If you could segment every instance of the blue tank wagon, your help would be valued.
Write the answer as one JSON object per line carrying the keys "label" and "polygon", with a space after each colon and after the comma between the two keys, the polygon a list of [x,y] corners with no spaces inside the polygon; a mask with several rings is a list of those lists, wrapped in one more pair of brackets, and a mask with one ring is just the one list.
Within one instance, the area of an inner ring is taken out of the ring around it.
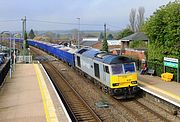
{"label": "blue tank wagon", "polygon": [[29,45],[34,46],[43,50],[48,53],[53,55],[54,56],[55,56],[61,60],[65,61],[65,62],[74,67],[75,66],[74,57],[74,52],[68,51],[71,49],[67,49],[57,45],[58,44],[45,43],[45,42],[30,40],[28,40]]}

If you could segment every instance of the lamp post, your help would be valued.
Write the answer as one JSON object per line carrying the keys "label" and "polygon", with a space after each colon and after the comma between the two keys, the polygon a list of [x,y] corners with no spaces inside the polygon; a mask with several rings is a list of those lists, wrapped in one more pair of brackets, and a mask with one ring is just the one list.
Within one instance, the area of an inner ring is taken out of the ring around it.
{"label": "lamp post", "polygon": [[11,50],[11,34],[12,36],[11,32],[7,31],[4,31],[0,34],[2,34],[6,33],[10,35],[9,40],[10,42],[9,46],[10,52],[9,50],[10,55],[9,53],[10,61],[10,78],[12,78],[12,63]]}
{"label": "lamp post", "polygon": [[78,50],[80,48],[79,44],[80,38],[80,18],[75,18],[78,19]]}
{"label": "lamp post", "polygon": [[15,71],[15,67],[16,59],[15,61],[16,57],[16,52],[15,48],[16,50],[15,42],[16,36],[19,34],[14,34],[13,37],[14,38],[13,45],[13,59],[14,57],[13,61],[14,69]]}
{"label": "lamp post", "polygon": [[24,35],[25,37],[26,27],[26,16],[20,20],[22,20],[22,30],[23,44],[23,60],[24,62],[25,50],[26,52],[25,47],[25,39]]}

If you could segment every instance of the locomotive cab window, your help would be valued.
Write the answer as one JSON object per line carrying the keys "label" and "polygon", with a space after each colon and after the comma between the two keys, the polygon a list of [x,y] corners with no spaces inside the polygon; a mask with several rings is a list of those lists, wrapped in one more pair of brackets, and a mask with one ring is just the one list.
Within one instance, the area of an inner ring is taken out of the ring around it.
{"label": "locomotive cab window", "polygon": [[135,72],[135,67],[134,63],[126,63],[128,64],[124,64],[124,67],[125,73],[132,72],[130,73]]}
{"label": "locomotive cab window", "polygon": [[96,77],[99,78],[100,78],[99,65],[100,64],[94,63],[94,72]]}
{"label": "locomotive cab window", "polygon": [[77,64],[80,68],[81,66],[80,57],[78,55],[77,57]]}
{"label": "locomotive cab window", "polygon": [[113,76],[114,75],[121,74],[125,73],[124,72],[122,64],[118,65],[112,65],[111,67]]}
{"label": "locomotive cab window", "polygon": [[108,73],[109,75],[109,67],[104,65],[103,69],[104,67],[104,72]]}

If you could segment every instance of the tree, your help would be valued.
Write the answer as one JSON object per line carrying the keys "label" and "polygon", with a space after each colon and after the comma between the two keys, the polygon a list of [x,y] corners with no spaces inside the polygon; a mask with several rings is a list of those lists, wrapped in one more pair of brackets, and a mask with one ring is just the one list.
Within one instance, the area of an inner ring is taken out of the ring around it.
{"label": "tree", "polygon": [[108,52],[108,45],[106,35],[106,24],[104,24],[104,38],[102,48],[102,50]]}
{"label": "tree", "polygon": [[29,48],[29,46],[27,40],[27,32],[25,30],[24,37],[24,47],[25,49]]}
{"label": "tree", "polygon": [[176,58],[180,59],[180,50],[179,46],[180,42],[180,1],[178,0],[176,0],[176,1],[168,3],[167,5],[162,6],[157,10],[153,14],[145,23],[143,26],[143,30],[148,37],[149,38],[148,53],[148,60],[161,62],[163,61],[163,57],[167,57]]}
{"label": "tree", "polygon": [[136,9],[131,9],[131,11],[129,15],[129,19],[130,25],[129,25],[131,30],[134,32],[135,32],[136,24],[135,18],[136,16]]}
{"label": "tree", "polygon": [[108,52],[108,45],[106,37],[105,39],[104,37],[102,50]]}
{"label": "tree", "polygon": [[32,39],[36,36],[35,35],[33,29],[31,29],[29,33],[29,38]]}
{"label": "tree", "polygon": [[139,32],[141,28],[142,24],[143,26],[144,20],[144,15],[145,11],[144,7],[139,7],[137,15],[136,13],[136,9],[131,9],[131,11],[129,15],[129,23],[130,21],[129,28],[134,32]]}
{"label": "tree", "polygon": [[112,34],[108,34],[107,39],[108,40],[112,40],[113,39],[113,35]]}
{"label": "tree", "polygon": [[147,43],[145,41],[141,40],[133,40],[135,41],[131,41],[130,44],[130,48],[134,48],[145,49],[147,48]]}
{"label": "tree", "polygon": [[124,29],[118,33],[117,32],[116,39],[122,39],[122,38],[130,35],[134,33],[133,31],[128,28]]}
{"label": "tree", "polygon": [[102,31],[99,36],[99,40],[103,40],[104,37]]}
{"label": "tree", "polygon": [[27,34],[25,30],[24,35],[24,40],[27,40]]}
{"label": "tree", "polygon": [[145,11],[144,7],[139,7],[137,16],[136,25],[136,32],[139,32],[141,28],[142,24],[143,26],[144,20],[144,15]]}

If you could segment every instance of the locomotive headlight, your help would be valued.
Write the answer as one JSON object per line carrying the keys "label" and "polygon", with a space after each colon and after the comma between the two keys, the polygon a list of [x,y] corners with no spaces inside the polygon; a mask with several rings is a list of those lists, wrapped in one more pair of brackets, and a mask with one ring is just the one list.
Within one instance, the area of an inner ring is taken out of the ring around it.
{"label": "locomotive headlight", "polygon": [[130,83],[134,84],[137,84],[137,81],[133,81]]}
{"label": "locomotive headlight", "polygon": [[115,86],[119,86],[119,83],[114,83],[111,85]]}

